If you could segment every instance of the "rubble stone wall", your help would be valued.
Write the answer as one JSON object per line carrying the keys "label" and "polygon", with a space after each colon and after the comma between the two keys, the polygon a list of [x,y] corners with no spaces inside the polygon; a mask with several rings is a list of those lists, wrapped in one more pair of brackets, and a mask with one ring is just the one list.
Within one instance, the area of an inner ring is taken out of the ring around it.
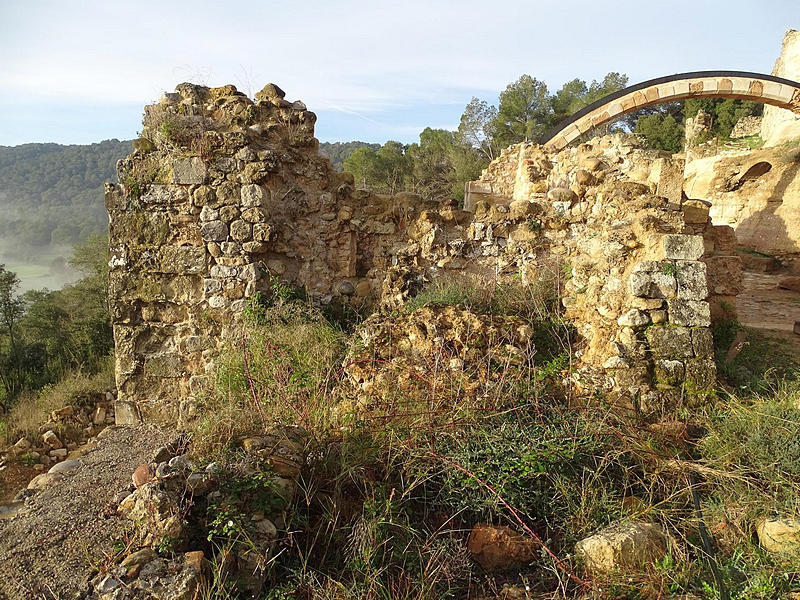
{"label": "rubble stone wall", "polygon": [[715,387],[711,318],[735,311],[735,297],[741,285],[741,260],[735,256],[736,239],[731,227],[711,225],[708,202],[682,200],[683,162],[666,154],[642,149],[636,136],[609,136],[553,154],[534,144],[512,146],[487,168],[472,188],[491,190],[487,197],[473,196],[474,215],[454,211],[424,212],[411,230],[409,244],[398,252],[398,263],[423,272],[428,280],[466,272],[487,282],[517,278],[530,285],[552,278],[553,273],[565,273],[561,297],[567,319],[577,327],[581,342],[577,383],[587,390],[604,390],[633,409],[647,413],[699,402]]}
{"label": "rubble stone wall", "polygon": [[635,136],[611,136],[556,153],[530,143],[510,147],[475,181],[474,212],[439,205],[410,194],[381,196],[354,189],[352,176],[335,172],[319,153],[313,131],[315,116],[300,102],[289,103],[280,89],[270,84],[251,100],[231,86],[213,88],[184,84],[146,109],[143,132],[132,154],[117,165],[121,184],[107,186],[106,203],[110,216],[110,291],[116,348],[117,422],[155,421],[180,424],[193,416],[195,402],[207,392],[219,350],[241,336],[240,316],[250,298],[281,280],[303,288],[314,302],[399,309],[424,282],[452,276],[477,278],[487,285],[513,279],[529,285],[556,285],[567,317],[581,336],[576,383],[589,391],[603,390],[643,413],[702,400],[714,388],[711,330],[712,305],[721,297],[731,302],[736,292],[736,259],[728,255],[735,240],[730,229],[711,226],[705,202],[681,203],[683,163],[664,154],[640,149]]}
{"label": "rubble stone wall", "polygon": [[304,288],[311,299],[319,303],[364,304],[377,296],[395,244],[406,239],[406,227],[429,203],[414,195],[381,196],[354,190],[352,176],[335,172],[327,159],[318,154],[314,131],[315,115],[301,102],[289,103],[280,89],[270,84],[252,100],[229,86],[213,89],[184,83],[145,111],[143,136],[134,143],[135,151],[117,165],[120,184],[106,186],[106,205],[110,215],[110,292],[115,340],[119,423],[147,420],[177,422],[191,416],[193,401],[206,390],[218,348],[237,337],[237,318],[252,295],[269,289],[274,277]]}

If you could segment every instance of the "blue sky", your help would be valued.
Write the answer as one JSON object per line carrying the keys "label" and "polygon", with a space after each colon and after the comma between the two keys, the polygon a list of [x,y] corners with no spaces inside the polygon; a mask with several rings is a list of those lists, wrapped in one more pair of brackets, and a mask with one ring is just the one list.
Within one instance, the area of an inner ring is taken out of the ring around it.
{"label": "blue sky", "polygon": [[553,92],[571,78],[600,79],[608,70],[628,73],[631,83],[672,73],[705,69],[771,71],[786,28],[800,29],[800,0],[612,0],[390,1],[333,0],[221,2],[197,1],[0,0],[0,146],[32,142],[89,143],[110,138],[132,138],[140,128],[142,107],[184,80],[213,85],[231,83],[251,95],[269,81],[280,85],[291,100],[301,99],[318,114],[317,137],[323,141],[414,141],[425,126],[455,128],[464,107],[473,95],[495,103],[500,90],[525,72],[547,83]]}

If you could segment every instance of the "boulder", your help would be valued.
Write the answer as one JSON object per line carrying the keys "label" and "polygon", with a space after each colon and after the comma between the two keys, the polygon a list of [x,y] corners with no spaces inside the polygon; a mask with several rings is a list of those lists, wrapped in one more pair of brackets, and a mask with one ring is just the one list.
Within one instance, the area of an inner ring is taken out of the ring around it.
{"label": "boulder", "polygon": [[756,532],[761,546],[770,552],[779,553],[796,552],[800,551],[800,519],[792,518],[769,518],[765,517],[760,519],[756,523]]}
{"label": "boulder", "polygon": [[132,480],[133,484],[136,488],[140,488],[143,485],[148,482],[153,478],[154,474],[153,470],[148,464],[143,464],[136,468],[132,476]]}
{"label": "boulder", "polygon": [[52,430],[48,430],[47,432],[43,434],[42,438],[45,444],[49,445],[53,449],[58,449],[63,448],[63,444],[56,434]]}
{"label": "boulder", "polygon": [[610,573],[616,571],[634,570],[654,563],[660,560],[666,555],[668,547],[667,536],[659,526],[649,523],[632,522],[621,524],[615,524],[579,542],[576,546],[576,555],[582,559],[587,571],[594,573]]}
{"label": "boulder", "polygon": [[478,524],[473,527],[467,542],[469,552],[474,560],[486,571],[503,571],[520,567],[528,564],[535,558],[538,545],[535,540],[520,534],[508,527],[485,524]]}

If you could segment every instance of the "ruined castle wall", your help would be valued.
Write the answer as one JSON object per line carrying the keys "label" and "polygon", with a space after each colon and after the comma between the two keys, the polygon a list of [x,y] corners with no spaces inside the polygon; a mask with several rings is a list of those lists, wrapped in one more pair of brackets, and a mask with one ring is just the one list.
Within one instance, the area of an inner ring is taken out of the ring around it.
{"label": "ruined castle wall", "polygon": [[108,185],[105,199],[110,215],[110,292],[117,358],[118,422],[150,421],[180,423],[193,416],[196,402],[208,392],[218,350],[240,339],[242,313],[250,298],[281,280],[303,288],[314,302],[400,309],[424,282],[453,277],[473,277],[488,285],[513,280],[540,287],[553,286],[581,339],[576,382],[587,390],[604,390],[635,409],[648,413],[697,401],[715,387],[710,326],[714,298],[735,296],[734,263],[724,278],[714,275],[732,242],[731,232],[711,226],[705,203],[681,204],[683,162],[639,148],[635,136],[611,136],[553,154],[532,143],[512,146],[490,165],[474,187],[487,191],[474,197],[474,212],[439,206],[409,193],[383,197],[354,189],[351,175],[336,173],[318,152],[313,133],[315,117],[301,102],[288,103],[279,89],[269,85],[251,101],[230,86],[215,89],[183,84],[146,110],[144,129],[132,155],[118,163],[120,185]]}
{"label": "ruined castle wall", "polygon": [[116,374],[119,391],[117,422],[133,422],[142,419],[175,423],[192,415],[194,400],[206,393],[218,348],[238,338],[238,316],[255,293],[268,290],[275,277],[303,288],[314,302],[361,305],[378,295],[393,245],[406,238],[405,228],[429,203],[413,195],[379,196],[353,190],[352,176],[335,172],[327,159],[318,154],[314,131],[315,115],[300,102],[289,103],[278,88],[268,85],[253,101],[229,86],[211,89],[184,83],[158,103],[146,108],[144,129],[132,155],[118,163],[119,185],[106,186],[106,203],[110,216],[110,292],[116,349]]}
{"label": "ruined castle wall", "polygon": [[780,257],[789,265],[793,262],[800,273],[800,262],[795,257],[800,254],[800,170],[797,165],[800,160],[800,149],[793,146],[785,147],[731,151],[688,162],[686,166],[685,192],[688,197],[704,199],[711,203],[710,214],[715,224],[728,225],[734,228],[740,245],[763,253]]}
{"label": "ruined castle wall", "polygon": [[[710,328],[712,315],[733,308],[741,279],[740,261],[734,255],[735,239],[731,228],[712,226],[706,202],[682,203],[683,163],[667,155],[640,149],[634,136],[610,136],[555,154],[545,152],[538,145],[522,144],[508,150],[486,170],[478,184],[491,185],[495,195],[491,203],[477,198],[474,216],[462,224],[447,215],[424,214],[425,226],[411,230],[410,257],[399,260],[427,267],[430,279],[443,276],[448,269],[468,269],[487,280],[519,276],[530,285],[558,270],[566,274],[561,293],[566,318],[577,327],[583,346],[579,351],[578,384],[589,390],[603,389],[635,409],[646,413],[701,401],[714,387],[713,339]],[[497,197],[497,190],[505,190],[506,198]]]}

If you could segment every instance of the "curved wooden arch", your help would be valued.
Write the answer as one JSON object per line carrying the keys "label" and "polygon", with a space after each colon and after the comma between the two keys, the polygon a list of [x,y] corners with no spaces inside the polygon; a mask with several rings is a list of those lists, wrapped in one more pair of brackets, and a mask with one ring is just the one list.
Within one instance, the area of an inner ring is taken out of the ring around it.
{"label": "curved wooden arch", "polygon": [[738,71],[699,71],[672,75],[650,80],[628,87],[604,97],[579,111],[561,123],[539,142],[549,150],[559,151],[589,130],[614,120],[625,114],[648,106],[695,97],[718,97],[750,100],[783,108],[800,114],[800,83],[771,75]]}

